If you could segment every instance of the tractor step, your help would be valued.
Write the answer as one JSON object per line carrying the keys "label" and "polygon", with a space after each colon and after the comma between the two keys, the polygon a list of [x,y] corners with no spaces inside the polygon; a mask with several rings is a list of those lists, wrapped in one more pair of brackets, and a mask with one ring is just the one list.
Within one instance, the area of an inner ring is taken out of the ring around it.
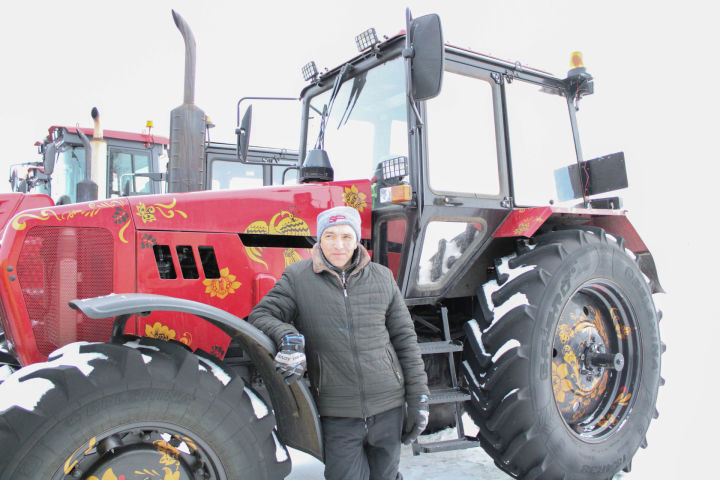
{"label": "tractor step", "polygon": [[418,455],[421,453],[432,453],[473,448],[480,446],[480,441],[467,437],[463,439],[456,439],[443,441],[423,443],[412,443],[413,454]]}
{"label": "tractor step", "polygon": [[433,342],[427,342],[419,343],[418,346],[422,355],[436,354],[440,353],[444,353],[459,352],[463,350],[463,344],[458,341],[437,341]]}
{"label": "tractor step", "polygon": [[463,389],[457,387],[453,388],[449,388],[431,389],[428,402],[430,404],[455,403],[467,401],[471,399],[471,395]]}

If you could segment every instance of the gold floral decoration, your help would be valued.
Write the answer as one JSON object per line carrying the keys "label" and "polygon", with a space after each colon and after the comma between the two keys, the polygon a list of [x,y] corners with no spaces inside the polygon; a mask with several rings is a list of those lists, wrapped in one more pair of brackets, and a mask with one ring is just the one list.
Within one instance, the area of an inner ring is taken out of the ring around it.
{"label": "gold floral decoration", "polygon": [[[253,222],[246,228],[244,233],[255,234],[310,236],[310,229],[306,222],[289,211],[283,210],[272,217],[269,223],[262,220],[258,220]],[[268,268],[267,263],[262,259],[264,247],[246,247],[245,249],[249,258],[253,261],[261,264]],[[297,253],[294,248],[287,248],[283,253],[286,266],[301,260],[302,258]]]}
{"label": "gold floral decoration", "polygon": [[[115,474],[112,469],[111,467],[110,469],[106,470],[100,479],[94,475],[89,477],[88,476],[88,480],[119,480],[119,479]],[[125,477],[121,475],[122,479],[123,478]]]}
{"label": "gold floral decoration", "polygon": [[569,378],[567,378],[569,374],[568,365],[565,363],[556,364],[554,361],[552,364],[552,382],[554,395],[557,401],[563,403],[565,400],[566,393],[572,391],[572,385]]}
{"label": "gold floral decoration", "polygon": [[203,284],[206,288],[205,293],[209,293],[211,297],[218,297],[219,299],[223,299],[229,295],[235,293],[235,290],[241,286],[241,282],[236,281],[236,276],[229,273],[229,268],[226,267],[221,270],[219,279],[204,279]]}
{"label": "gold floral decoration", "polygon": [[149,205],[139,202],[136,208],[138,214],[144,223],[150,223],[157,220],[156,214],[162,215],[164,217],[169,219],[174,218],[176,214],[184,218],[188,217],[184,211],[175,208],[176,200],[174,197],[171,203],[167,204],[160,203],[156,203]]}
{"label": "gold floral decoration", "polygon": [[143,223],[149,223],[155,221],[156,217],[154,215],[155,208],[152,206],[147,207],[144,203],[140,202],[137,207],[138,214],[141,216]]}
{"label": "gold floral decoration", "polygon": [[145,336],[159,339],[165,341],[171,340],[175,339],[176,335],[175,330],[171,329],[167,326],[160,323],[160,322],[156,322],[151,326],[146,323],[145,330]]}
{"label": "gold floral decoration", "polygon": [[361,213],[367,206],[366,198],[367,198],[366,194],[362,193],[358,189],[355,185],[351,185],[350,187],[346,187],[344,191],[343,198],[345,204],[356,209]]}

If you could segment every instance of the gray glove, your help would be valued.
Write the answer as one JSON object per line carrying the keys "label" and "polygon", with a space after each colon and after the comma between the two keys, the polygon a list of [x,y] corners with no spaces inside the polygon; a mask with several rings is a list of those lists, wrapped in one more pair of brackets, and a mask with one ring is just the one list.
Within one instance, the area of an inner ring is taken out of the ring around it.
{"label": "gray glove", "polygon": [[407,414],[405,418],[404,428],[404,432],[401,439],[403,444],[409,444],[415,441],[419,435],[424,431],[427,426],[429,418],[429,407],[427,394],[413,397],[407,399]]}
{"label": "gray glove", "polygon": [[306,357],[304,352],[305,340],[303,335],[299,334],[291,334],[283,337],[279,346],[278,351],[274,359],[276,370],[279,374],[283,376],[286,383],[289,384],[301,378],[306,370]]}

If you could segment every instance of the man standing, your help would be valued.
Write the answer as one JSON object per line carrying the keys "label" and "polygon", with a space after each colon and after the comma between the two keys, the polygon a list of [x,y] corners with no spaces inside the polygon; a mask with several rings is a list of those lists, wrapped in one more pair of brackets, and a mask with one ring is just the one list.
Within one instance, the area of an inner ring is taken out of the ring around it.
{"label": "man standing", "polygon": [[[331,480],[401,480],[398,470],[401,442],[410,443],[425,429],[428,419],[428,393],[427,380],[411,318],[390,270],[371,261],[367,250],[360,244],[361,220],[358,211],[350,207],[337,207],[319,213],[317,220],[317,243],[312,250],[312,258],[288,266],[273,288],[252,311],[248,320],[277,342],[276,366],[288,383],[302,377],[307,363],[311,385],[321,418],[325,453],[325,478]],[[407,412],[403,429],[403,406],[406,402]]]}

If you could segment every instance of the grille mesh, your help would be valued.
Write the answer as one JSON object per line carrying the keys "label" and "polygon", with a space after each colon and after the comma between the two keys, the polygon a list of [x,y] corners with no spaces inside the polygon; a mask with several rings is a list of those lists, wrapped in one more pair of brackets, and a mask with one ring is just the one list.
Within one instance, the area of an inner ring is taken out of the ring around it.
{"label": "grille mesh", "polygon": [[36,226],[29,230],[20,253],[17,270],[22,293],[28,312],[38,349],[42,355],[47,355],[60,346],[79,340],[90,341],[108,341],[112,327],[112,319],[93,319],[71,309],[67,302],[77,298],[87,298],[109,294],[113,289],[113,237],[108,230],[101,228]]}

